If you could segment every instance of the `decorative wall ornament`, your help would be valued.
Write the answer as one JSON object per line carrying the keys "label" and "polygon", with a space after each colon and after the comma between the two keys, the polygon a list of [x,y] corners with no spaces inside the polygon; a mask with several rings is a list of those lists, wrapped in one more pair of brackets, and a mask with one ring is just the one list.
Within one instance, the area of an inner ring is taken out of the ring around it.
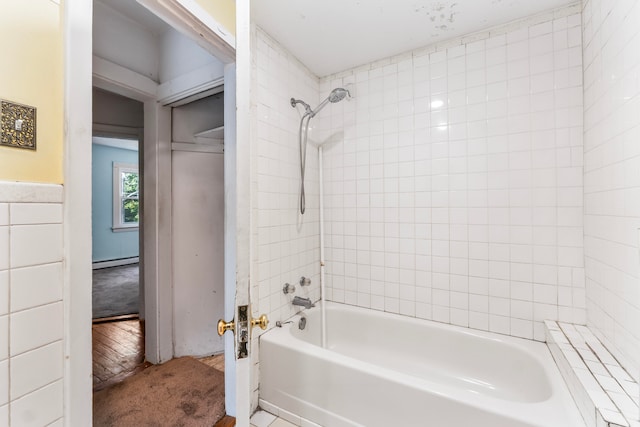
{"label": "decorative wall ornament", "polygon": [[36,108],[4,100],[0,100],[0,146],[7,146],[27,149],[36,150]]}

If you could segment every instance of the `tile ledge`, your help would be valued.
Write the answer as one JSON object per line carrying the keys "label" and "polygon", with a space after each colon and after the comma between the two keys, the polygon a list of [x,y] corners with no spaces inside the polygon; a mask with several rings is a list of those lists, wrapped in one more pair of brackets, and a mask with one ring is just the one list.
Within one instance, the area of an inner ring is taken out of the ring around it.
{"label": "tile ledge", "polygon": [[59,184],[33,183],[25,182],[0,181],[0,203],[63,203],[63,185]]}
{"label": "tile ledge", "polygon": [[[628,387],[629,377],[625,370],[590,330],[585,326],[546,320],[544,323],[547,345],[588,427],[636,427],[640,425],[637,420],[638,410],[638,384],[634,382],[633,387]],[[610,365],[613,360],[616,365]],[[585,360],[585,355],[590,357]]]}

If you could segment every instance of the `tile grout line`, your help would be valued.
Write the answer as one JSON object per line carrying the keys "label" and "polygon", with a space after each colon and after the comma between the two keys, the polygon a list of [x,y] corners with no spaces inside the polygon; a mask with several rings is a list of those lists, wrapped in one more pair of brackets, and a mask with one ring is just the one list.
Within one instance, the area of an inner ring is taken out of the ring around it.
{"label": "tile grout line", "polygon": [[[608,366],[612,366],[602,361],[602,360],[598,354],[586,340],[585,341],[586,345],[592,352],[607,372],[612,379],[616,381],[616,382],[627,396],[633,401],[637,404],[634,400],[635,397],[630,395],[627,390],[620,381],[620,379],[612,372]],[[611,356],[620,368],[621,368],[628,374],[624,368],[622,368],[622,364],[617,360],[612,353]],[[605,392],[607,391],[605,388]]]}
{"label": "tile grout line", "polygon": [[7,339],[8,362],[7,367],[7,375],[8,379],[7,383],[8,409],[8,417],[9,425],[12,425],[12,410],[11,387],[12,382],[11,367],[11,324],[13,316],[12,317],[11,294],[12,271],[11,260],[11,233],[12,229],[11,224],[12,223],[11,216],[11,207],[13,203],[7,203],[8,235],[8,271],[8,302]]}
{"label": "tile grout line", "polygon": [[[634,397],[629,395],[616,376],[611,373],[606,363],[602,362],[602,358],[593,348],[588,342],[581,330],[575,329],[576,334],[580,337],[575,336],[571,338],[569,333],[565,331],[569,326],[575,328],[574,324],[569,324],[562,322],[554,322],[557,326],[559,331],[563,336],[572,350],[566,350],[560,347],[561,352],[567,361],[573,371],[573,365],[566,359],[565,352],[571,351],[579,357],[589,374],[594,380],[604,394],[616,409],[615,413],[619,415],[630,425],[630,420],[635,422],[635,415],[629,413],[623,410],[610,393],[602,384],[598,379],[596,375],[574,343],[574,339],[580,339],[596,358],[600,364],[608,373],[610,378],[616,382],[623,391],[624,395],[630,398],[635,405],[636,413],[638,407]],[[596,416],[599,414],[609,426],[610,422],[605,417],[605,411],[612,411],[606,408],[602,408],[597,406],[596,402],[592,400],[596,411]],[[628,375],[629,375],[615,357],[598,341],[603,348],[617,364],[616,366],[623,370]],[[590,399],[589,390],[578,376],[578,382],[584,390]],[[591,333],[588,329],[586,330]]]}

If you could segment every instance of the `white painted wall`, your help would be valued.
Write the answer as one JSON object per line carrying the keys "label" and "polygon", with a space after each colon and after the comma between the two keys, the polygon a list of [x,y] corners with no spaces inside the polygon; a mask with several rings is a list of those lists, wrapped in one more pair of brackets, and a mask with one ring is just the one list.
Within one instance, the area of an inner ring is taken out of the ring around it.
{"label": "white painted wall", "polygon": [[144,157],[143,186],[143,223],[144,227],[143,254],[153,254],[144,259],[145,331],[145,358],[153,364],[163,363],[173,358],[173,326],[172,243],[171,175],[167,172],[171,170],[171,108],[162,106],[154,100],[147,100],[144,105],[144,148],[142,153]]}
{"label": "white painted wall", "polygon": [[222,154],[172,151],[172,200],[174,323],[174,355],[178,357],[186,355],[204,356],[222,352],[224,348],[224,339],[216,334],[217,320],[224,317],[224,171]]}
{"label": "white painted wall", "polygon": [[194,134],[204,131],[220,127],[224,125],[224,94],[220,93],[197,101],[172,109],[172,140],[176,142],[197,143]]}
{"label": "white painted wall", "polygon": [[585,118],[584,172],[585,176],[585,251],[588,325],[637,379],[640,375],[640,283],[638,230],[640,226],[640,86],[638,78],[640,70],[640,3],[632,0],[619,1],[585,0],[583,4],[584,76]]}
{"label": "white painted wall", "polygon": [[160,36],[160,44],[159,81],[163,82],[167,82],[200,68],[207,67],[215,71],[219,77],[223,77],[224,73],[224,64],[218,60],[186,36],[181,34],[175,30],[171,29]]}
{"label": "white painted wall", "polygon": [[144,128],[144,117],[143,104],[138,101],[96,88],[94,87],[92,93],[92,117],[94,125],[98,124],[140,129]]}
{"label": "white painted wall", "polygon": [[[222,154],[179,151],[173,150],[172,155],[172,230],[174,341],[174,356],[193,355],[207,355],[222,352],[224,348],[224,340],[215,333],[217,321],[224,317],[224,159]],[[224,94],[220,94],[172,109],[172,142],[194,143],[193,134],[223,125]]]}
{"label": "white painted wall", "polygon": [[[157,34],[133,21],[127,17],[100,2],[96,2],[94,14],[94,37],[93,48],[95,67],[99,73],[117,73],[119,77],[126,76],[128,81],[141,83],[145,91],[154,90],[161,102],[170,103],[203,90],[219,84],[223,81],[224,71],[224,64],[201,47],[191,39],[175,30],[170,28],[161,34]],[[109,75],[95,82],[111,90],[119,90],[110,85]],[[159,83],[158,87],[153,87],[153,82]]]}
{"label": "white painted wall", "polygon": [[94,12],[93,43],[93,54],[156,81],[159,81],[160,40],[151,32],[142,27],[138,26],[132,21],[109,7],[99,2],[95,2]]}

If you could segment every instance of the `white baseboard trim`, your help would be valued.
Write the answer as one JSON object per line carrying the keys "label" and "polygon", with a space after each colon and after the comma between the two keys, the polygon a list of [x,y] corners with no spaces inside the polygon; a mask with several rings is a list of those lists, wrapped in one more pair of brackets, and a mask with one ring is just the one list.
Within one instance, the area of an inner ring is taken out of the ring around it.
{"label": "white baseboard trim", "polygon": [[130,258],[120,259],[107,261],[97,262],[92,263],[92,269],[100,269],[104,268],[134,264],[139,262],[139,257],[134,257]]}

